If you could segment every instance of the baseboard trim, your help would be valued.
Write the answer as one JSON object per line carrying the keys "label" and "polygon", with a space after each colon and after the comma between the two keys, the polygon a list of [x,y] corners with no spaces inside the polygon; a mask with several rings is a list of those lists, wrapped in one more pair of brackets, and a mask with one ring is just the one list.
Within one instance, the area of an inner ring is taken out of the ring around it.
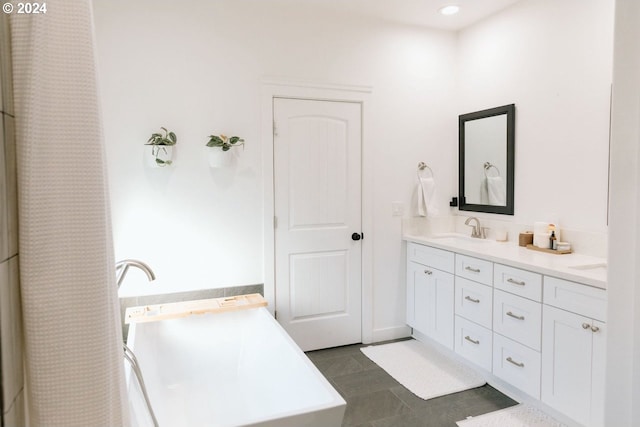
{"label": "baseboard trim", "polygon": [[404,326],[400,326],[385,328],[374,329],[372,335],[372,342],[364,342],[367,344],[409,337],[411,336],[411,330],[408,326],[402,325]]}

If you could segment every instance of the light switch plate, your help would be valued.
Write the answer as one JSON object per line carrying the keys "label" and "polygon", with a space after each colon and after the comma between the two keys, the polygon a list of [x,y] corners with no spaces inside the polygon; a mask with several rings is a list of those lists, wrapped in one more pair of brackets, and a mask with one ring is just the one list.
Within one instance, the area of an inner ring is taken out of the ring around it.
{"label": "light switch plate", "polygon": [[395,217],[399,217],[403,216],[404,212],[404,206],[403,202],[401,202],[395,201],[397,202],[392,202],[392,216]]}

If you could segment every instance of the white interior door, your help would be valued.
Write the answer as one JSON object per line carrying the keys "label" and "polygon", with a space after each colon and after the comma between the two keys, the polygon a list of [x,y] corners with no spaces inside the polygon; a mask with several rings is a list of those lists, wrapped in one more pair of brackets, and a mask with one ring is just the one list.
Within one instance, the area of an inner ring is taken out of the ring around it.
{"label": "white interior door", "polygon": [[361,240],[353,240],[361,235],[361,103],[274,98],[274,154],[275,232],[275,279],[277,319],[301,348],[305,351],[361,342]]}

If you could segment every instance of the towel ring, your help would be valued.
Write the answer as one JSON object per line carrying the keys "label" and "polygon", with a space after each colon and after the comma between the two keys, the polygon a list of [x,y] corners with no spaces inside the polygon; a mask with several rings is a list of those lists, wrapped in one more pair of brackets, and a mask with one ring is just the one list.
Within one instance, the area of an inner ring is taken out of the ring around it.
{"label": "towel ring", "polygon": [[418,165],[418,169],[417,173],[418,177],[419,180],[421,176],[420,173],[422,172],[426,169],[428,169],[431,174],[431,178],[434,178],[433,170],[425,163],[423,162],[419,162]]}
{"label": "towel ring", "polygon": [[491,168],[495,169],[496,173],[498,174],[493,177],[499,177],[501,174],[499,169],[494,165],[489,162],[485,162],[484,165],[484,174],[488,179],[488,172]]}

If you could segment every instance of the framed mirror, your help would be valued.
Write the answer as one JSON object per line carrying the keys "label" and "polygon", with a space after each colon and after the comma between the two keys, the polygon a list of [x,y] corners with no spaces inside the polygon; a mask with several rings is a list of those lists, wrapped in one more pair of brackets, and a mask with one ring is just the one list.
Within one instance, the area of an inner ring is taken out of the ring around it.
{"label": "framed mirror", "polygon": [[514,188],[515,104],[503,106],[465,114],[459,116],[459,210],[514,215]]}

